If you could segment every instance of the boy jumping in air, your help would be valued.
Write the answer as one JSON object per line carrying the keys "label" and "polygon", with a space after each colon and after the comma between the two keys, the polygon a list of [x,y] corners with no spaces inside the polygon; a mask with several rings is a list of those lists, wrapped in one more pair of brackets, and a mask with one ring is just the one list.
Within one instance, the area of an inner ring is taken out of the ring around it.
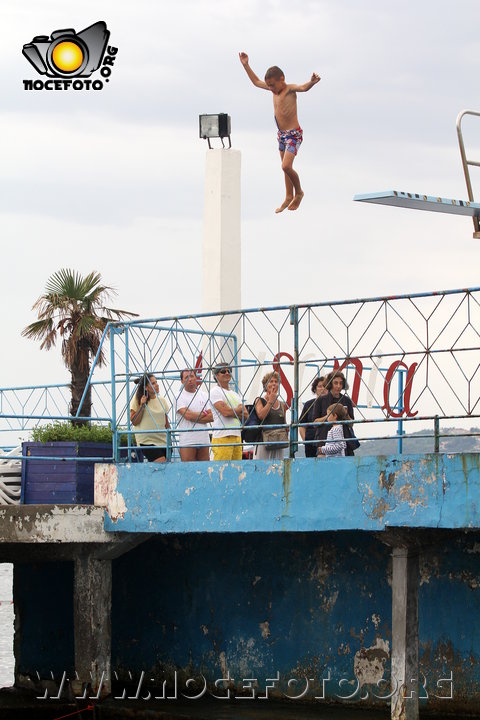
{"label": "boy jumping in air", "polygon": [[251,81],[255,86],[272,92],[275,118],[278,129],[277,137],[285,180],[286,192],[285,201],[276,209],[276,213],[281,213],[286,207],[290,210],[295,210],[299,207],[304,195],[298,174],[293,168],[293,162],[303,138],[303,132],[299,124],[297,114],[297,92],[306,92],[321,80],[318,74],[313,73],[310,80],[302,85],[286,84],[284,75],[281,69],[276,66],[269,68],[265,75],[265,81],[261,81],[250,67],[248,55],[244,52],[239,52],[239,58]]}

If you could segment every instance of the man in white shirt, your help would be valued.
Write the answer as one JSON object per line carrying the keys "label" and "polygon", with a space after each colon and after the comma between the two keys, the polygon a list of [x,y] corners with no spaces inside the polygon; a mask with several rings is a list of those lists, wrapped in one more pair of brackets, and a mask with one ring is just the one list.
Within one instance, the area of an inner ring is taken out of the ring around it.
{"label": "man in white shirt", "polygon": [[234,391],[229,388],[232,373],[229,365],[225,363],[220,363],[214,368],[213,372],[217,385],[211,389],[210,394],[213,416],[212,452],[214,460],[220,460],[225,461],[242,459],[242,451],[241,428],[243,417],[248,414],[240,396]]}
{"label": "man in white shirt", "polygon": [[180,377],[183,387],[176,401],[177,430],[177,434],[180,456],[182,461],[209,461],[209,449],[210,439],[208,430],[206,426],[212,422],[213,418],[207,393],[199,388],[199,384],[195,370],[187,369],[182,371]]}

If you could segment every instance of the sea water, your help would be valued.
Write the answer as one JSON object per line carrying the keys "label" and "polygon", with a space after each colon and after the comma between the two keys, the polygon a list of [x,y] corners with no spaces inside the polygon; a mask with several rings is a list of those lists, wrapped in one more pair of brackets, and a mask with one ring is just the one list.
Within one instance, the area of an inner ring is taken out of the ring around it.
{"label": "sea water", "polygon": [[13,564],[0,564],[0,687],[12,686],[14,681],[13,625],[14,621],[13,598],[12,584],[13,580]]}

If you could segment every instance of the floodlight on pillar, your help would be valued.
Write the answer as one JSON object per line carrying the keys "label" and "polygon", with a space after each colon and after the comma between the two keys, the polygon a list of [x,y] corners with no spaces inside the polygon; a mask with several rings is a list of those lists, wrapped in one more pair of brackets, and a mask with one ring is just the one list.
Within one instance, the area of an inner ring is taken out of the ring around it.
{"label": "floodlight on pillar", "polygon": [[231,131],[231,119],[229,115],[225,113],[218,114],[207,114],[199,116],[199,135],[201,139],[207,139],[209,148],[212,149],[210,142],[210,138],[220,137],[222,145],[225,149],[224,138],[228,138],[229,148],[231,148],[231,141],[230,137]]}

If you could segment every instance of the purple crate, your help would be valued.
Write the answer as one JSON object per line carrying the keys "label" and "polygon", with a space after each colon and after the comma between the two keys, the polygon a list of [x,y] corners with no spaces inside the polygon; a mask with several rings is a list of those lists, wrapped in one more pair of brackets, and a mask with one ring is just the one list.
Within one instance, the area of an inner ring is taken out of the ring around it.
{"label": "purple crate", "polygon": [[22,487],[21,502],[25,504],[93,504],[94,498],[94,462],[69,460],[45,460],[36,458],[62,457],[71,458],[105,457],[105,462],[111,462],[112,450],[112,444],[87,442],[26,442],[22,443],[22,454],[30,459],[22,461]]}

